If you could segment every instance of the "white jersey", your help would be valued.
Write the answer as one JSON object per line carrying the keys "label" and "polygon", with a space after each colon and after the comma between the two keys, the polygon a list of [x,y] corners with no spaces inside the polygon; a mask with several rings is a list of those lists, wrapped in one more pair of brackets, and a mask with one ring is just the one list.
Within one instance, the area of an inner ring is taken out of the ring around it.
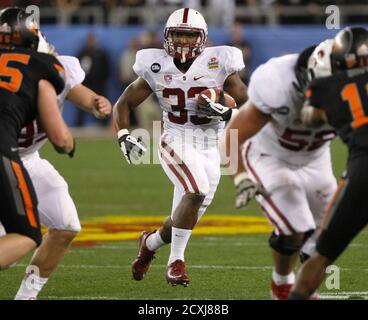
{"label": "white jersey", "polygon": [[165,130],[175,133],[182,133],[187,129],[199,129],[203,130],[212,129],[207,131],[208,135],[217,139],[219,135],[224,127],[224,122],[203,117],[197,114],[198,109],[196,100],[199,93],[208,88],[223,88],[224,83],[228,76],[244,68],[242,53],[238,48],[226,46],[207,47],[194,61],[188,71],[184,73],[177,69],[172,58],[162,49],[146,49],[138,51],[136,56],[136,60],[133,68],[137,75],[145,80],[158,98],[159,104],[163,111],[163,118]]}
{"label": "white jersey", "polygon": [[335,137],[335,131],[330,125],[325,124],[315,129],[306,127],[301,124],[300,117],[300,111],[303,105],[303,96],[296,90],[295,85],[297,81],[294,70],[297,62],[298,54],[291,54],[280,57],[271,59],[266,63],[257,68],[251,77],[248,89],[249,100],[262,112],[271,115],[272,119],[258,134],[251,139],[252,145],[259,153],[270,154],[275,157],[296,165],[304,165],[315,159],[319,158],[324,152],[328,152],[329,141]]}
{"label": "white jersey", "polygon": [[[21,130],[18,142],[20,155],[22,157],[26,156],[38,151],[45,143],[47,138],[46,134],[39,123],[38,120],[34,120],[31,124]],[[72,88],[77,85],[82,83],[84,79],[85,75],[84,71],[81,67],[78,59],[74,57],[70,56],[58,56],[58,59],[63,66],[65,70],[65,86],[63,91],[57,96],[57,100],[60,110],[62,110],[64,101],[67,95]]]}

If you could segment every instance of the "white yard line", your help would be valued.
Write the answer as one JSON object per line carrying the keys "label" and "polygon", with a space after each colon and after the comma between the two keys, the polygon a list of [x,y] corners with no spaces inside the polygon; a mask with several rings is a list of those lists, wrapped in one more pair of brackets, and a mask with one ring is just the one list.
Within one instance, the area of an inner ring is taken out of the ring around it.
{"label": "white yard line", "polygon": [[[319,299],[324,300],[344,300],[348,299],[352,296],[361,296],[363,299],[368,300],[368,292],[322,292],[324,293],[319,293]],[[43,296],[42,299],[47,299],[70,300],[137,300],[135,299],[125,297],[107,296]]]}
{"label": "white yard line", "polygon": [[[261,270],[272,269],[272,266],[237,266],[215,265],[190,265],[190,268],[195,269],[223,269],[252,270]],[[85,269],[118,269],[131,268],[130,264],[128,265],[123,264],[121,265],[66,265],[59,265],[58,267],[63,268],[80,269],[78,268]],[[152,265],[152,268],[166,268],[166,265]],[[21,267],[23,268],[27,266],[26,264],[18,264],[13,267]]]}
{"label": "white yard line", "polygon": [[346,300],[352,298],[350,297],[354,297],[358,296],[364,299],[364,300],[368,300],[368,292],[323,292],[318,294],[319,299],[324,300],[330,299],[333,300]]}
{"label": "white yard line", "polygon": [[323,292],[319,293],[322,295],[326,294],[327,295],[368,295],[368,291],[358,292],[342,292],[339,291],[335,292]]}
{"label": "white yard line", "polygon": [[42,299],[47,299],[66,300],[126,300],[126,298],[121,297],[117,297],[111,296],[113,297],[105,296],[42,296],[41,300]]}
{"label": "white yard line", "polygon": [[[136,245],[127,244],[117,245],[98,245],[91,247],[75,247],[71,249],[71,251],[76,250],[81,251],[85,249],[88,249],[88,251],[99,250],[97,249],[118,250],[133,249],[137,250],[138,248],[138,241]],[[192,247],[213,247],[224,246],[228,247],[230,244],[228,243],[201,243],[203,244],[195,243],[190,243],[189,246]],[[230,245],[235,247],[258,246],[267,246],[269,245],[265,242],[251,243],[235,242]]]}
{"label": "white yard line", "polygon": [[[189,265],[191,269],[208,269],[231,270],[267,270],[272,269],[272,265],[266,266],[250,266],[228,265],[193,265]],[[113,265],[101,265],[83,264],[81,265],[59,265],[60,268],[81,269],[120,269],[131,268],[131,264]],[[340,268],[341,271],[368,271],[368,269],[353,268]],[[158,264],[153,264],[151,268],[166,268],[166,265]],[[21,267],[23,268],[27,266],[26,264],[18,264],[13,267]]]}

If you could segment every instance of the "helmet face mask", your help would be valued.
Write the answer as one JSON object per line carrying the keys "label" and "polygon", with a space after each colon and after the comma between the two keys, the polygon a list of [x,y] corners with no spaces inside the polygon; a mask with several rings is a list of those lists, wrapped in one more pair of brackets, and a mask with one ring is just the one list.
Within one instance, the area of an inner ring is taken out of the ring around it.
{"label": "helmet face mask", "polygon": [[331,55],[331,64],[333,73],[349,69],[361,67],[368,65],[368,30],[358,27],[351,28],[347,27],[338,33],[334,39],[334,44],[333,49]]}
{"label": "helmet face mask", "polygon": [[1,40],[0,45],[4,47],[18,47],[36,50],[38,45],[39,40],[38,33],[38,26],[33,22],[27,19],[31,16],[25,12],[25,10],[18,7],[9,7],[0,11],[0,30]]}
{"label": "helmet face mask", "polygon": [[187,8],[182,8],[172,13],[167,21],[164,34],[164,48],[167,53],[175,59],[179,59],[182,64],[195,58],[201,54],[205,47],[208,32],[207,25],[202,15],[197,11]]}
{"label": "helmet face mask", "polygon": [[363,28],[353,28],[347,27],[339,32],[334,39],[325,40],[316,47],[308,61],[308,78],[309,82],[316,78],[326,77],[339,72],[349,69],[362,67],[368,65],[368,31]]}

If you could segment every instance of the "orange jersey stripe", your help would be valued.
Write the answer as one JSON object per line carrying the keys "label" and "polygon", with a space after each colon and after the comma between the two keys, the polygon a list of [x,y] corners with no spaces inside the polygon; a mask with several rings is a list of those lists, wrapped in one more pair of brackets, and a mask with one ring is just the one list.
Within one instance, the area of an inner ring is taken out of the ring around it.
{"label": "orange jersey stripe", "polygon": [[64,68],[60,65],[58,64],[54,64],[54,67],[60,72],[65,73],[65,72]]}
{"label": "orange jersey stripe", "polygon": [[37,228],[38,226],[34,210],[31,196],[21,167],[17,162],[11,160],[11,164],[18,181],[22,196],[26,212],[27,217],[29,222],[32,227]]}

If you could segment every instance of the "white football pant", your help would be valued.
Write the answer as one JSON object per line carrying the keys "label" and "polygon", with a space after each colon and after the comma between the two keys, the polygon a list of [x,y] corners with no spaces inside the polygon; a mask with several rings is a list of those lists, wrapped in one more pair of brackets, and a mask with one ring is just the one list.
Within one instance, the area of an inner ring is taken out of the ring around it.
{"label": "white football pant", "polygon": [[[319,158],[310,162],[306,165],[301,166],[294,165],[270,155],[263,154],[258,152],[253,148],[251,143],[248,143],[243,150],[243,157],[247,170],[254,180],[262,184],[270,195],[269,197],[255,196],[263,211],[275,229],[275,233],[279,235],[290,235],[296,233],[303,233],[316,228],[320,225],[324,212],[337,187],[337,183],[332,170],[330,154],[329,149]],[[314,234],[305,244],[303,248],[303,252],[310,254],[314,249],[316,238]]]}
{"label": "white football pant", "polygon": [[205,198],[198,212],[198,220],[201,218],[205,211],[212,201],[220,179],[220,158],[218,150],[218,144],[216,140],[206,141],[194,141],[196,142],[185,141],[184,136],[176,135],[166,132],[161,137],[158,151],[161,164],[164,171],[174,185],[174,192],[171,216],[173,218],[174,211],[185,193],[194,193],[204,195]]}

